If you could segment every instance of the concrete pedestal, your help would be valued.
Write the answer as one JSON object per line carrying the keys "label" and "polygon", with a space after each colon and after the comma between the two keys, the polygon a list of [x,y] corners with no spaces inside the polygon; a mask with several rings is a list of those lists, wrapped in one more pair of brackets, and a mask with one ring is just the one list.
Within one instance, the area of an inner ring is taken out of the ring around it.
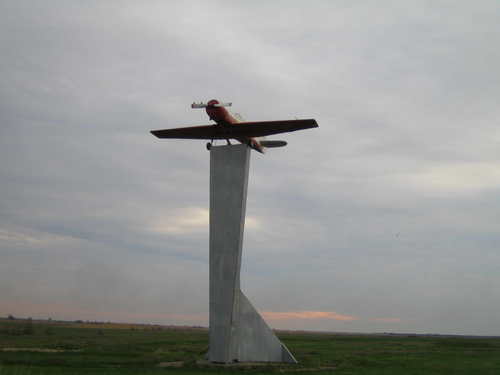
{"label": "concrete pedestal", "polygon": [[209,348],[208,359],[212,362],[228,363],[236,361],[243,362],[297,362],[293,356],[275,335],[240,289],[240,273],[250,155],[250,149],[245,145],[230,145],[226,146],[212,146],[210,153],[210,288]]}

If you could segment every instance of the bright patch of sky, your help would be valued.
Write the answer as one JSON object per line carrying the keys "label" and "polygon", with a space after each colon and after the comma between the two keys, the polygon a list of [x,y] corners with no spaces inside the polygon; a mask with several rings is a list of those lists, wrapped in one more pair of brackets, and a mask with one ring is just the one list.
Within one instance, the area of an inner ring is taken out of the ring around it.
{"label": "bright patch of sky", "polygon": [[25,1],[0,1],[0,254],[0,315],[200,325],[207,325],[208,299],[208,154],[202,141],[158,141],[148,130],[209,123],[204,111],[190,109],[190,103],[214,98],[233,102],[233,109],[249,120],[316,118],[321,128],[270,138],[287,140],[289,146],[262,154],[252,153],[241,283],[246,294],[274,328],[372,332],[386,331],[500,335],[500,205],[500,48],[499,1],[459,1],[409,2],[390,1],[245,2]]}

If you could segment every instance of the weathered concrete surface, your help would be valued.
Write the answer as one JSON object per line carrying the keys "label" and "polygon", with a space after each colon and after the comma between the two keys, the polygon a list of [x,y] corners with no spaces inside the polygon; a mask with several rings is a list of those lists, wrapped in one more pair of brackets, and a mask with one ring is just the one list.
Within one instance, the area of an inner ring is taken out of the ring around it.
{"label": "weathered concrete surface", "polygon": [[250,150],[246,145],[234,145],[232,146],[215,146],[211,148],[210,171],[210,319],[209,348],[208,359],[212,362],[228,363],[235,361],[289,362],[296,363],[295,359],[279,340],[240,290],[240,271],[248,179]]}

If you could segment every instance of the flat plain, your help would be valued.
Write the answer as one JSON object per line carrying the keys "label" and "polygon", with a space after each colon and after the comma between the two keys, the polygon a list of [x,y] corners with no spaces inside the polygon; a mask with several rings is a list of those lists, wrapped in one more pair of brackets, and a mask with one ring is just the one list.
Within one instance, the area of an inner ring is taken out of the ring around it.
{"label": "flat plain", "polygon": [[284,373],[299,374],[439,374],[500,374],[500,338],[427,336],[415,335],[365,335],[297,332],[277,332],[278,336],[288,347],[300,363],[296,365],[258,364],[210,365],[203,361],[208,347],[208,332],[205,328],[173,327],[133,324],[45,321],[18,319],[0,319],[0,375],[89,374],[162,374],[166,373],[193,374],[229,373],[260,374]]}

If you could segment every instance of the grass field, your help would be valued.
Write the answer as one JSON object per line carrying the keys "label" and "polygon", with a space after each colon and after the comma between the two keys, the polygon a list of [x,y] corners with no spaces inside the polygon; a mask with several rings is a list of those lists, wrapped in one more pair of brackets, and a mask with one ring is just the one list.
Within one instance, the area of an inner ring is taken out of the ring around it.
{"label": "grass field", "polygon": [[283,333],[278,335],[299,361],[300,365],[262,365],[246,367],[216,367],[199,364],[208,348],[208,331],[203,329],[180,328],[176,329],[157,326],[120,324],[93,324],[0,319],[0,375],[49,374],[161,374],[172,372],[182,374],[225,373],[266,374],[270,373],[347,374],[500,374],[500,338],[425,337],[421,336],[345,335],[302,333]]}

